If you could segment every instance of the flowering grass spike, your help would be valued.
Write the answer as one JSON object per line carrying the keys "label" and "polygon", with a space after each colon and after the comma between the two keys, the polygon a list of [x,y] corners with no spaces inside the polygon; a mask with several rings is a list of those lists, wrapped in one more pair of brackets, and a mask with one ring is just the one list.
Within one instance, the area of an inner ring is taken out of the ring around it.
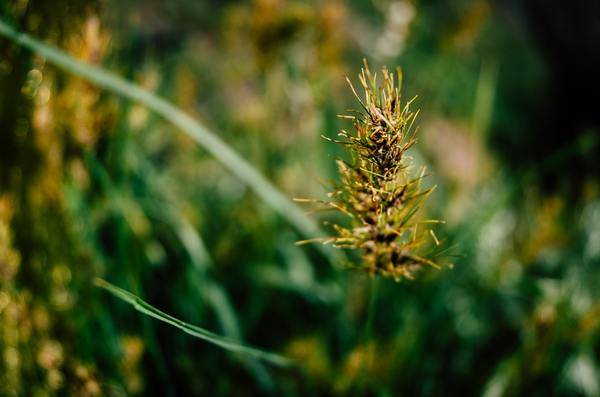
{"label": "flowering grass spike", "polygon": [[[377,85],[377,74],[372,74],[366,61],[359,77],[365,96],[360,96],[348,78],[349,85],[362,107],[362,111],[340,116],[352,120],[354,125],[354,134],[343,130],[339,134],[340,140],[326,139],[346,146],[351,154],[351,162],[338,160],[341,182],[334,191],[328,194],[330,201],[320,202],[351,217],[351,226],[331,225],[337,235],[316,240],[342,248],[361,249],[363,254],[362,264],[357,267],[373,275],[392,277],[398,281],[404,278],[412,279],[415,272],[424,267],[439,267],[434,258],[434,253],[440,242],[430,225],[442,221],[421,219],[420,209],[435,187],[424,189],[421,182],[426,175],[424,166],[417,172],[412,172],[411,159],[406,153],[415,143],[416,130],[413,126],[418,113],[410,110],[412,100],[403,104],[400,91],[402,78],[400,69],[394,74],[383,68],[381,84]],[[318,201],[301,199],[297,201]]]}

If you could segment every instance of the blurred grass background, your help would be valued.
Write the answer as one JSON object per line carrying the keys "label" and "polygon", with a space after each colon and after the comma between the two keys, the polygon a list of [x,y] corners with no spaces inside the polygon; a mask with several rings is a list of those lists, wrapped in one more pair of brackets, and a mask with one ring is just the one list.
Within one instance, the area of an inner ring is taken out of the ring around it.
{"label": "blurred grass background", "polygon": [[[335,115],[356,107],[343,76],[355,77],[365,56],[374,70],[383,65],[403,67],[405,99],[419,94],[420,140],[412,155],[432,171],[431,183],[439,184],[427,211],[447,222],[443,232],[456,255],[453,269],[423,273],[416,282],[379,282],[374,296],[367,276],[343,269],[318,247],[293,245],[305,236],[196,141],[143,106],[64,71],[5,37],[0,37],[0,396],[198,395],[217,396],[284,395],[351,395],[600,396],[600,292],[600,203],[599,190],[600,5],[595,1],[551,1],[271,0],[232,1],[0,0],[1,20],[89,64],[102,67],[166,99],[219,136],[288,197],[324,197],[326,185],[337,178],[334,158],[343,155],[340,148],[322,139],[350,126]],[[138,313],[92,284],[99,276],[185,321],[297,360],[299,367],[281,368],[226,351]],[[327,220],[335,214],[307,214],[307,219]],[[372,330],[365,328],[373,295]]]}

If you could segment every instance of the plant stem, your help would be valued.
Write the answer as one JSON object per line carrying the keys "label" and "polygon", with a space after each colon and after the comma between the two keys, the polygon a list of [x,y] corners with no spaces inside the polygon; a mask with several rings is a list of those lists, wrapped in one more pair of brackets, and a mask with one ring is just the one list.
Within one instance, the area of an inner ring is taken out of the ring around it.
{"label": "plant stem", "polygon": [[365,348],[365,359],[363,362],[363,369],[366,369],[367,376],[364,383],[366,385],[370,385],[370,379],[368,376],[372,371],[375,356],[375,345],[371,346],[371,341],[373,338],[373,325],[376,308],[377,290],[379,275],[371,276],[369,288],[369,302],[367,310],[367,318],[365,326],[364,344]]}

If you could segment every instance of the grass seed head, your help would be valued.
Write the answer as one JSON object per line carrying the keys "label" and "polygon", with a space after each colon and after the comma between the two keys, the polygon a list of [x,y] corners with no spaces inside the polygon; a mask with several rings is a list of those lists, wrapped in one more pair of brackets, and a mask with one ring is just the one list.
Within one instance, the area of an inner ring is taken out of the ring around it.
{"label": "grass seed head", "polygon": [[389,72],[384,66],[379,83],[377,74],[372,74],[366,61],[358,79],[365,95],[360,96],[351,81],[346,79],[363,110],[340,116],[353,121],[354,132],[350,133],[343,130],[338,134],[340,138],[332,141],[345,146],[351,155],[351,162],[337,160],[341,181],[334,191],[328,194],[330,200],[324,204],[349,216],[351,220],[349,226],[331,225],[336,234],[322,241],[341,248],[357,249],[362,251],[362,263],[356,267],[374,276],[380,275],[398,280],[405,278],[412,279],[415,272],[425,267],[439,267],[434,258],[434,252],[441,243],[430,226],[441,221],[433,220],[423,220],[420,211],[424,202],[435,188],[422,188],[422,182],[426,175],[424,166],[417,172],[413,171],[412,160],[406,153],[416,142],[414,123],[419,111],[413,112],[410,107],[412,100],[403,103],[401,95],[402,74],[399,68],[396,74]]}

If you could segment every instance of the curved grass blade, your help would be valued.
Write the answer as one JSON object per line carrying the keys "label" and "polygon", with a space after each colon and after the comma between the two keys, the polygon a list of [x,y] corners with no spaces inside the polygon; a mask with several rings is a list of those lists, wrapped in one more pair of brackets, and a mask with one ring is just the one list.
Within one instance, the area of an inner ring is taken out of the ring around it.
{"label": "curved grass blade", "polygon": [[290,359],[274,353],[268,352],[255,348],[243,345],[235,341],[216,334],[197,326],[192,325],[180,320],[161,311],[130,292],[113,285],[101,279],[95,279],[95,284],[100,287],[106,290],[116,297],[132,305],[137,311],[171,325],[191,335],[230,351],[246,354],[258,359],[266,361],[279,366],[292,366],[295,362]]}
{"label": "curved grass blade", "polygon": [[[29,35],[16,30],[0,18],[0,36],[4,36],[13,42],[43,57],[50,63],[72,74],[79,76],[96,85],[128,99],[141,103],[180,129],[204,148],[225,167],[253,190],[259,197],[292,225],[303,235],[307,237],[312,237],[321,233],[317,223],[305,215],[303,211],[290,200],[253,166],[210,130],[161,97],[143,89],[139,86],[101,68],[77,60],[61,50],[37,40]],[[338,254],[326,246],[317,245],[318,249],[332,261],[340,259]]]}

